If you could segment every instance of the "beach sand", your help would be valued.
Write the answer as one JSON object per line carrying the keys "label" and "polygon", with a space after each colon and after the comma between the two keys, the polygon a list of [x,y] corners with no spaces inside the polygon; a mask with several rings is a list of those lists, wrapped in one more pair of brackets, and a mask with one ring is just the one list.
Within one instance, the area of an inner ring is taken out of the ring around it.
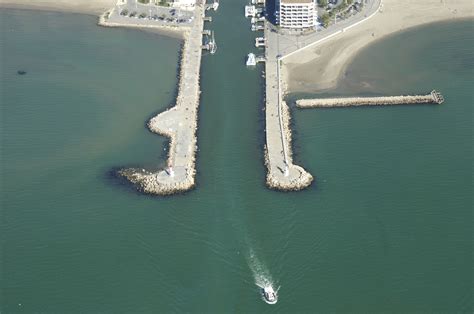
{"label": "beach sand", "polygon": [[288,92],[313,92],[335,88],[339,80],[347,67],[358,52],[368,45],[390,34],[413,27],[433,22],[466,18],[473,18],[473,0],[425,0],[421,1],[403,0],[383,0],[382,8],[375,16],[359,25],[326,41],[290,56],[283,61],[283,79]]}
{"label": "beach sand", "polygon": [[113,7],[117,0],[0,0],[0,8],[9,8],[32,9],[36,10],[59,11],[89,14],[98,15]]}

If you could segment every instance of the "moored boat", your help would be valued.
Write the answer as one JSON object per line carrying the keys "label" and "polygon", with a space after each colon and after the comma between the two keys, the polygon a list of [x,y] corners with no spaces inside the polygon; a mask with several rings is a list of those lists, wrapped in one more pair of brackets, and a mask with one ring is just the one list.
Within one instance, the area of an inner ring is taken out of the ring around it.
{"label": "moored boat", "polygon": [[255,54],[251,53],[249,53],[247,57],[246,66],[255,66],[256,64],[256,58]]}

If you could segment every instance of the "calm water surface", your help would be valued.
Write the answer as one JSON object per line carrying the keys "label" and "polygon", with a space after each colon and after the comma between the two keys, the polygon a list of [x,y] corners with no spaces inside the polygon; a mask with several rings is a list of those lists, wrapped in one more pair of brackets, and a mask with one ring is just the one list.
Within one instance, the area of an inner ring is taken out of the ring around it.
{"label": "calm water surface", "polygon": [[[143,32],[95,27],[95,17],[29,11],[1,10],[0,64],[1,120],[1,249],[0,311],[7,313],[56,312],[156,312],[255,313],[276,312],[472,312],[472,95],[474,63],[472,21],[432,25],[397,35],[368,48],[354,62],[336,94],[398,94],[440,89],[448,100],[441,106],[426,106],[321,110],[293,110],[296,160],[318,177],[315,185],[300,193],[281,193],[265,189],[262,153],[263,138],[262,79],[259,72],[246,69],[243,64],[255,37],[241,13],[245,0],[223,2],[212,24],[219,44],[218,54],[203,57],[197,189],[183,195],[163,198],[143,196],[109,174],[114,167],[136,165],[152,167],[163,165],[167,141],[144,128],[147,118],[173,103],[180,41]],[[280,301],[273,307],[261,301],[256,283],[267,279],[280,287]],[[18,69],[28,71],[24,76],[17,75]]]}

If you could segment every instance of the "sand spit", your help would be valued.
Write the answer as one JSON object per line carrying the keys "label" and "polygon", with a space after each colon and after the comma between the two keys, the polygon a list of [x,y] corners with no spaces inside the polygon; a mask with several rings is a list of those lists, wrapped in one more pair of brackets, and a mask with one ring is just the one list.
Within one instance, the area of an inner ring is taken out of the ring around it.
{"label": "sand spit", "polygon": [[425,0],[421,1],[401,0],[383,0],[380,10],[370,19],[317,45],[298,52],[284,59],[282,73],[289,92],[314,92],[334,88],[347,66],[358,53],[366,46],[392,33],[420,25],[438,21],[455,20],[474,17],[474,8],[472,0]]}

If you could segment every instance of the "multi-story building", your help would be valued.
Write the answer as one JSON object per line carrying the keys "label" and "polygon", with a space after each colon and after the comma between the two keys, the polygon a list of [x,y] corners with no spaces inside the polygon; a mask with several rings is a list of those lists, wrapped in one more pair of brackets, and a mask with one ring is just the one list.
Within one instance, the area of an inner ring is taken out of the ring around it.
{"label": "multi-story building", "polygon": [[277,21],[282,28],[298,29],[302,29],[314,27],[317,23],[317,5],[316,0],[276,0],[276,6],[277,10],[276,15]]}

